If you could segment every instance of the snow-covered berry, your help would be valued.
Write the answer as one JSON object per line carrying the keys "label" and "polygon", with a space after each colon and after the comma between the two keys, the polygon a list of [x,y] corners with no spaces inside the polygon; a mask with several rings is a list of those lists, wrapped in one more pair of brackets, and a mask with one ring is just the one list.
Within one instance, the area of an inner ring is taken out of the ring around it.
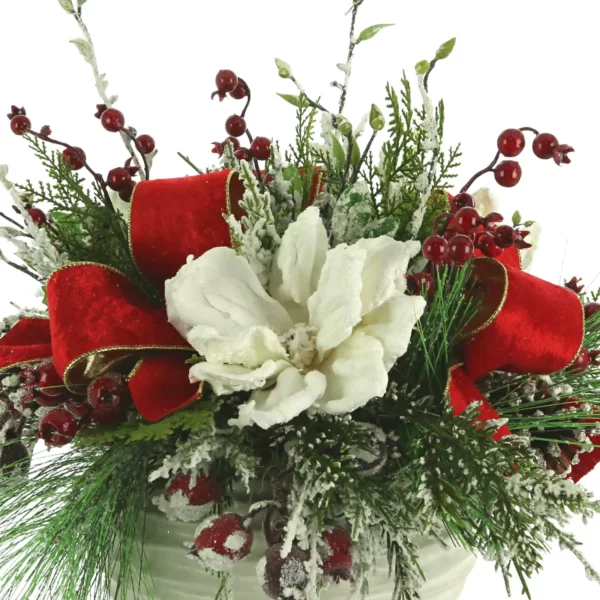
{"label": "snow-covered berry", "polygon": [[270,546],[282,543],[285,537],[288,518],[277,505],[271,505],[267,510],[263,526],[263,532],[268,545]]}
{"label": "snow-covered berry", "polygon": [[308,585],[309,577],[305,564],[309,559],[309,553],[299,548],[296,544],[292,545],[291,551],[285,558],[281,556],[283,544],[277,544],[268,548],[264,556],[257,564],[257,574],[259,581],[268,597],[274,600],[279,600],[283,598],[295,598]]}
{"label": "snow-covered berry", "polygon": [[352,540],[348,531],[340,527],[336,527],[331,530],[323,532],[322,536],[324,544],[321,550],[321,554],[323,562],[322,567],[323,574],[331,575],[336,580],[340,579],[347,580],[351,579],[352,561]]}
{"label": "snow-covered berry", "polygon": [[250,552],[253,541],[253,532],[250,526],[246,524],[240,515],[232,513],[226,513],[219,516],[211,516],[200,525],[196,531],[196,537],[191,555],[199,560],[204,568],[220,572],[228,571],[239,561],[246,557]]}

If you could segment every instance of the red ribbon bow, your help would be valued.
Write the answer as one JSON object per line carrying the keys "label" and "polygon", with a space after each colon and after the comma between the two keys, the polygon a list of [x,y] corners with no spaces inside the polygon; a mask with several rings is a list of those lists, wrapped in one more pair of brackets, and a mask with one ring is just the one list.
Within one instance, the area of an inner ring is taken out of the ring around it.
{"label": "red ribbon bow", "polygon": [[[117,363],[131,363],[130,388],[136,408],[144,418],[154,422],[197,399],[201,391],[190,383],[184,358],[194,352],[168,322],[165,308],[151,305],[142,292],[120,272],[98,264],[80,263],[61,268],[50,277],[47,289],[49,320],[23,319],[0,340],[0,369],[35,361],[52,356],[57,370],[67,385],[76,392],[91,379]],[[456,414],[461,414],[473,401],[482,401],[481,421],[499,417],[476,387],[476,381],[493,370],[505,370],[518,373],[548,374],[566,367],[578,354],[583,338],[583,311],[578,297],[572,292],[521,272],[517,249],[506,250],[497,260],[483,259],[473,262],[476,274],[486,285],[484,308],[464,347],[464,362],[449,373],[448,392]],[[161,291],[165,280],[174,276],[190,255],[199,256],[213,247],[230,245],[229,229],[221,214],[235,212],[244,188],[230,170],[179,179],[142,182],[136,187],[131,207],[130,240],[132,254],[142,274]],[[496,434],[497,440],[510,432],[505,425]]]}

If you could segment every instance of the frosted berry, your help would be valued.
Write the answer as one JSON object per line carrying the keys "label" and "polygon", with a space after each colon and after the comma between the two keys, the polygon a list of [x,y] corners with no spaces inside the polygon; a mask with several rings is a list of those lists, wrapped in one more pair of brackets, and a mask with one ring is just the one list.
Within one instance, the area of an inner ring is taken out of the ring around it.
{"label": "frosted berry", "polygon": [[286,532],[286,527],[288,520],[287,516],[283,513],[281,509],[275,505],[271,505],[267,510],[263,526],[263,532],[268,546],[283,543]]}
{"label": "frosted berry", "polygon": [[487,233],[482,233],[477,236],[476,247],[487,257],[491,258],[495,258],[502,254],[503,249],[498,247],[495,242],[492,234],[485,232]]}
{"label": "frosted berry", "polygon": [[153,137],[147,134],[142,134],[137,137],[135,141],[135,145],[139,152],[146,155],[152,153],[155,149],[156,145]]}
{"label": "frosted berry", "polygon": [[71,147],[64,150],[62,154],[62,163],[67,166],[74,170],[79,170],[84,167],[86,159],[86,155],[84,151],[80,148],[76,147]]}
{"label": "frosted berry", "polygon": [[430,299],[433,295],[435,290],[434,280],[431,274],[423,272],[406,276],[407,280],[407,287],[410,294],[415,295],[421,295],[426,294]]}
{"label": "frosted berry", "polygon": [[[298,593],[305,589],[308,584],[309,578],[305,564],[309,559],[309,553],[299,548],[296,544],[292,545],[291,551],[285,559],[281,557],[282,544],[277,544],[268,548],[263,559],[257,568],[258,573],[262,568],[261,579],[263,583],[263,589],[269,598],[276,600],[283,598],[284,590],[289,593],[289,597],[297,597]],[[296,591],[296,596],[292,595]]]}
{"label": "frosted berry", "polygon": [[36,365],[33,372],[34,380],[32,383],[40,394],[48,398],[53,398],[63,396],[66,392],[66,388],[61,378],[55,368],[52,360],[45,360]]}
{"label": "frosted berry", "polygon": [[129,391],[126,380],[121,374],[115,373],[110,373],[101,376],[92,381],[88,387],[87,394],[88,401],[94,410],[100,412],[113,414],[123,411],[129,403],[130,399]]}
{"label": "frosted berry", "polygon": [[77,420],[65,409],[55,409],[48,413],[41,419],[37,436],[45,441],[47,445],[56,447],[63,446],[71,442],[78,430]]}
{"label": "frosted berry", "polygon": [[182,492],[185,497],[189,500],[189,504],[193,506],[202,506],[211,503],[218,502],[221,498],[221,490],[218,481],[213,477],[200,474],[194,477],[192,475],[183,473],[173,477],[169,483],[167,490],[167,496],[170,497],[178,492]]}
{"label": "frosted berry", "polygon": [[576,374],[581,374],[585,372],[591,364],[592,360],[590,353],[586,349],[582,349],[578,355],[569,368],[570,371]]}
{"label": "frosted berry", "polygon": [[23,404],[26,405],[30,404],[31,402],[35,403],[40,406],[52,408],[58,407],[64,403],[64,398],[60,396],[54,397],[45,396],[41,394],[35,395],[35,393],[28,394],[23,398]]}
{"label": "frosted berry", "polygon": [[239,100],[246,98],[248,95],[248,89],[244,82],[239,81],[237,87],[231,92],[229,94],[231,98]]}
{"label": "frosted berry", "polygon": [[554,148],[553,153],[553,158],[556,164],[560,166],[562,164],[571,164],[571,158],[567,155],[575,150],[572,146],[565,144],[560,144]]}
{"label": "frosted berry", "polygon": [[41,209],[37,208],[30,208],[27,212],[34,223],[39,227],[40,227],[47,223],[47,217],[45,213]]}
{"label": "frosted berry", "polygon": [[118,167],[109,171],[106,181],[108,187],[115,191],[121,191],[128,188],[132,181],[131,175],[127,169],[122,167]]}
{"label": "frosted berry", "polygon": [[461,209],[466,207],[475,208],[475,201],[473,197],[469,194],[465,192],[461,192],[452,198],[450,202],[452,212],[455,213]]}
{"label": "frosted berry", "polygon": [[542,133],[537,135],[533,143],[533,152],[538,158],[546,160],[552,158],[556,147],[558,146],[558,139],[552,134],[546,133]]}
{"label": "frosted berry", "polygon": [[585,318],[588,319],[600,311],[600,303],[592,302],[590,303],[586,303],[584,306],[584,310]]}
{"label": "frosted berry", "polygon": [[322,568],[323,573],[330,575],[337,579],[342,579],[347,580],[351,579],[352,561],[352,540],[349,532],[339,526],[322,534],[325,544],[321,551],[323,561]]}
{"label": "frosted berry", "polygon": [[453,224],[454,228],[458,233],[467,235],[475,232],[475,231],[480,225],[482,220],[477,210],[471,207],[464,207],[457,211],[454,217]]}
{"label": "frosted berry", "polygon": [[500,153],[507,157],[516,157],[521,153],[525,146],[525,136],[519,129],[508,129],[503,131],[498,138],[497,145]]}
{"label": "frosted berry", "polygon": [[494,170],[494,176],[497,183],[504,187],[513,187],[519,183],[522,175],[522,169],[518,162],[511,160],[501,161]]}
{"label": "frosted berry", "polygon": [[474,245],[471,239],[465,235],[456,235],[449,241],[449,256],[453,262],[459,265],[463,265],[472,259],[474,255]]}
{"label": "frosted berry", "polygon": [[266,160],[270,158],[271,150],[271,142],[268,138],[262,137],[256,137],[253,141],[250,147],[250,151],[253,157],[259,160]]}
{"label": "frosted berry", "polygon": [[245,148],[246,147],[242,147],[240,148],[234,152],[234,155],[238,160],[243,161],[241,160],[249,161],[252,159],[252,155],[249,149]]}
{"label": "frosted berry", "polygon": [[217,74],[215,81],[218,91],[222,93],[230,93],[234,91],[237,87],[239,81],[237,75],[231,70],[220,70]]}
{"label": "frosted berry", "polygon": [[226,571],[230,569],[232,564],[246,557],[250,552],[253,541],[253,530],[244,523],[244,519],[239,515],[232,513],[226,513],[222,515],[210,517],[201,524],[196,532],[197,536],[194,543],[194,553],[205,567],[217,571]]}
{"label": "frosted berry", "polygon": [[95,410],[92,409],[89,413],[89,418],[91,422],[97,425],[105,426],[109,426],[118,424],[126,421],[126,415],[125,411],[119,411],[111,412]]}
{"label": "frosted berry", "polygon": [[17,115],[12,118],[10,122],[10,126],[13,133],[17,135],[21,135],[31,128],[31,121],[27,116],[23,115]]}
{"label": "frosted berry", "polygon": [[239,140],[236,137],[230,136],[224,140],[223,144],[225,147],[228,142],[232,144],[234,151],[239,149],[241,145]]}
{"label": "frosted berry", "polygon": [[512,246],[515,238],[515,230],[511,226],[507,225],[499,225],[495,230],[493,234],[495,243],[499,248],[508,248]]}
{"label": "frosted berry", "polygon": [[229,135],[235,137],[239,137],[243,135],[246,131],[246,122],[244,118],[238,115],[232,115],[226,120],[225,129]]}
{"label": "frosted berry", "polygon": [[130,182],[126,187],[119,191],[119,196],[121,200],[125,202],[129,202],[131,201],[135,185],[133,181],[130,181]]}
{"label": "frosted berry", "polygon": [[435,263],[441,263],[448,257],[449,249],[448,241],[444,238],[438,235],[432,235],[425,240],[422,247],[422,251],[424,258]]}
{"label": "frosted berry", "polygon": [[103,112],[100,119],[103,126],[107,131],[112,132],[118,132],[123,128],[125,124],[125,120],[124,116],[122,112],[118,110],[113,108],[109,108]]}
{"label": "frosted berry", "polygon": [[65,403],[65,407],[76,419],[80,420],[88,416],[92,410],[90,405],[86,402],[85,397],[81,396],[69,398]]}

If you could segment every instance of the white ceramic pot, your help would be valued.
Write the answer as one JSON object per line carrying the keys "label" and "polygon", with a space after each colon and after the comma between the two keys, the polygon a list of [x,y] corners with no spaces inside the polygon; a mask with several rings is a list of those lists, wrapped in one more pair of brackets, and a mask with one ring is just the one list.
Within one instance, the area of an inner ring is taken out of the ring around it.
{"label": "white ceramic pot", "polygon": [[[152,600],[214,600],[219,587],[219,580],[203,571],[196,562],[188,559],[185,544],[193,542],[197,523],[169,522],[162,514],[151,510],[147,513],[144,547],[156,590]],[[421,600],[458,600],[463,589],[467,577],[476,562],[474,556],[461,548],[446,548],[431,538],[418,539],[420,548],[421,564],[427,578],[420,593]],[[233,573],[234,600],[268,600],[259,584],[256,573],[256,564],[267,549],[263,534],[257,531],[255,536],[251,554],[235,566]],[[378,564],[377,572],[370,582],[369,600],[391,600],[393,585],[388,578],[387,557],[382,557]],[[332,586],[322,594],[322,600],[347,600],[350,596],[350,584],[343,582]],[[134,600],[134,594],[129,597]]]}

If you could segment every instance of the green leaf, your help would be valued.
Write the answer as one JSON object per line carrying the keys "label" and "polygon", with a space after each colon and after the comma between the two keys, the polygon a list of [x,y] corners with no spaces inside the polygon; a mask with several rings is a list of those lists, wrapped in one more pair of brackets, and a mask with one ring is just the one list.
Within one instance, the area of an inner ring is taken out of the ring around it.
{"label": "green leaf", "polygon": [[279,96],[287,102],[298,108],[300,108],[303,104],[302,96],[300,95],[293,95],[289,94],[277,93],[278,97]]}
{"label": "green leaf", "polygon": [[534,223],[535,225],[535,221],[531,220],[529,220],[524,223],[524,227],[531,227]]}
{"label": "green leaf", "polygon": [[341,143],[336,136],[330,133],[333,149],[333,155],[336,167],[340,171],[344,170],[345,164],[345,152]]}
{"label": "green leaf", "polygon": [[302,177],[300,172],[298,168],[294,165],[288,165],[283,172],[284,179],[292,183],[292,187],[294,191],[301,193],[303,189],[302,182]]}
{"label": "green leaf", "polygon": [[456,38],[452,38],[441,45],[438,49],[435,56],[436,60],[441,60],[449,57],[453,50],[456,42]]}
{"label": "green leaf", "polygon": [[373,104],[371,108],[369,119],[369,123],[374,131],[380,131],[384,129],[385,125],[385,119],[383,114],[381,110],[374,104]]}
{"label": "green leaf", "polygon": [[520,213],[518,210],[513,214],[512,218],[512,222],[515,227],[521,224],[521,222],[522,218]]}
{"label": "green leaf", "polygon": [[394,26],[394,24],[379,24],[368,27],[361,32],[358,37],[358,43],[366,41],[372,38],[383,29],[389,27]]}
{"label": "green leaf", "polygon": [[278,71],[280,77],[284,79],[288,79],[292,77],[292,71],[290,65],[284,61],[280,59],[276,58],[275,60]]}
{"label": "green leaf", "polygon": [[70,43],[74,44],[77,48],[85,60],[90,64],[94,64],[94,53],[92,45],[84,39],[79,38],[77,39],[70,40]]}
{"label": "green leaf", "polygon": [[357,167],[359,165],[361,157],[361,150],[356,138],[352,135],[352,148],[351,163],[353,167]]}
{"label": "green leaf", "polygon": [[386,235],[392,237],[394,236],[398,229],[400,222],[398,218],[390,216],[371,222],[366,229],[365,233],[369,237],[373,238]]}
{"label": "green leaf", "polygon": [[427,73],[430,68],[430,62],[427,60],[423,60],[418,62],[415,66],[415,70],[418,75],[423,75]]}
{"label": "green leaf", "polygon": [[336,115],[336,126],[339,132],[346,137],[352,135],[353,128],[351,123],[347,118],[340,114]]}
{"label": "green leaf", "polygon": [[68,13],[70,14],[74,14],[75,10],[74,9],[72,0],[58,0],[59,5]]}

